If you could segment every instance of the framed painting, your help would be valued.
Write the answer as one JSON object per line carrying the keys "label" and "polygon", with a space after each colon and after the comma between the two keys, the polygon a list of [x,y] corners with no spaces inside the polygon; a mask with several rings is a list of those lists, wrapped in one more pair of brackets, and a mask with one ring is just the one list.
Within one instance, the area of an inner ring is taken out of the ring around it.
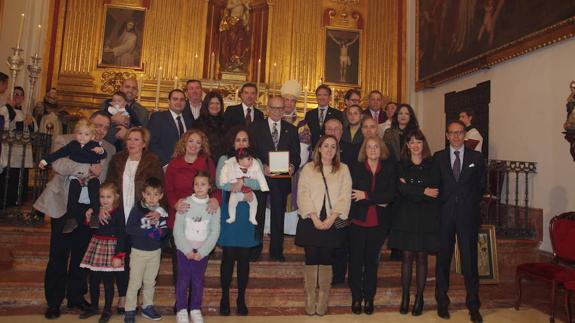
{"label": "framed painting", "polygon": [[324,74],[323,81],[328,84],[350,86],[359,87],[360,73],[360,66],[361,30],[349,29],[342,29],[331,27],[326,27],[325,32]]}
{"label": "framed painting", "polygon": [[[478,235],[478,269],[480,281],[481,284],[497,284],[499,281],[497,253],[497,246],[495,226],[493,225],[481,225]],[[461,264],[460,259],[459,246],[456,245],[454,257],[455,259],[455,269],[457,273],[461,274]]]}
{"label": "framed painting", "polygon": [[139,70],[143,70],[142,55],[146,9],[137,7],[126,7],[106,4],[103,31],[103,40],[99,56],[99,60],[98,67],[104,67],[125,68]]}
{"label": "framed painting", "polygon": [[436,0],[417,0],[416,35],[416,89],[420,90],[490,66],[575,35],[575,1],[549,0],[514,1],[506,0],[464,0],[458,1]]}

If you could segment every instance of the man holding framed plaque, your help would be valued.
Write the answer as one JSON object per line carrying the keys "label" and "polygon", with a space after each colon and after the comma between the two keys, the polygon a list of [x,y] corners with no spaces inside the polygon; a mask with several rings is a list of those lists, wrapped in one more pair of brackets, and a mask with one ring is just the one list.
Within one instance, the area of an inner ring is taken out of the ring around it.
{"label": "man holding framed plaque", "polygon": [[[284,105],[283,97],[275,96],[268,100],[267,110],[268,118],[254,122],[251,127],[252,144],[257,156],[262,162],[264,166],[264,172],[270,191],[264,195],[270,197],[270,229],[271,237],[269,254],[271,259],[282,262],[286,260],[283,255],[284,218],[288,196],[291,192],[291,177],[300,163],[300,145],[297,128],[288,122],[282,120]],[[257,230],[263,234],[265,218],[259,218]]]}

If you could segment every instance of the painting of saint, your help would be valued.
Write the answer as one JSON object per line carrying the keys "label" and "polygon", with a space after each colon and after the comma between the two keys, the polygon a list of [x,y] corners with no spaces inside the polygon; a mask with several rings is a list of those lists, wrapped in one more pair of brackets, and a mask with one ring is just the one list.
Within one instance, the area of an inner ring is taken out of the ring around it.
{"label": "painting of saint", "polygon": [[111,6],[107,5],[106,8],[103,43],[99,66],[107,66],[125,68],[142,69],[142,60],[143,36],[145,16],[145,9],[141,8],[132,8]]}

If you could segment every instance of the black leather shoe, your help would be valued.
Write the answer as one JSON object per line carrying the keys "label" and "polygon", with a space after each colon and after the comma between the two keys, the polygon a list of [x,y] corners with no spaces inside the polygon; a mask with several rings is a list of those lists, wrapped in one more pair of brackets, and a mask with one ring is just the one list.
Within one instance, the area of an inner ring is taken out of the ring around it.
{"label": "black leather shoe", "polygon": [[99,313],[98,312],[96,309],[90,308],[84,311],[79,315],[79,319],[86,319],[95,315]]}
{"label": "black leather shoe", "polygon": [[450,314],[447,307],[438,307],[437,311],[437,315],[441,318],[446,320],[450,319]]}
{"label": "black leather shoe", "polygon": [[109,312],[103,312],[100,318],[99,319],[98,323],[108,323],[111,318],[111,313]]}
{"label": "black leather shoe", "polygon": [[476,323],[482,323],[483,321],[483,319],[479,311],[471,311],[470,314],[470,318],[471,322]]}
{"label": "black leather shoe", "polygon": [[362,308],[362,301],[360,300],[353,300],[352,303],[352,313],[357,314],[361,314],[363,309]]}
{"label": "black leather shoe", "polygon": [[372,299],[366,299],[364,305],[364,313],[368,315],[369,315],[373,314],[374,310],[374,300]]}
{"label": "black leather shoe", "polygon": [[402,298],[400,306],[399,313],[404,315],[408,313],[409,311],[409,304],[410,298],[409,291],[404,291],[402,294]]}
{"label": "black leather shoe", "polygon": [[245,303],[246,302],[242,300],[238,300],[236,304],[237,306],[237,315],[242,316],[247,316],[248,314],[248,309]]}
{"label": "black leather shoe", "polygon": [[423,297],[423,295],[417,295],[413,306],[412,313],[413,316],[419,316],[422,314],[424,302]]}
{"label": "black leather shoe", "polygon": [[68,309],[77,309],[81,311],[86,311],[90,309],[91,309],[91,304],[85,300],[81,300],[83,301],[81,303],[73,304],[69,304],[67,305]]}
{"label": "black leather shoe", "polygon": [[220,315],[225,316],[229,316],[231,311],[230,310],[229,300],[228,299],[224,299],[222,298],[220,302],[220,306],[219,311]]}
{"label": "black leather shoe", "polygon": [[48,307],[44,315],[46,319],[51,320],[56,319],[60,317],[60,312],[59,308],[54,308]]}

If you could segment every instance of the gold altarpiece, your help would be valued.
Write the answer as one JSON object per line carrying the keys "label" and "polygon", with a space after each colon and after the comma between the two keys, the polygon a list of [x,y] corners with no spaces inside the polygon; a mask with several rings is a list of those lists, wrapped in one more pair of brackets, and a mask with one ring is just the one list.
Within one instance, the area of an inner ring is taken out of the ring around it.
{"label": "gold altarpiece", "polygon": [[[218,49],[214,36],[226,1],[222,0],[53,0],[51,20],[52,41],[49,58],[43,68],[48,73],[45,87],[57,87],[61,102],[68,110],[87,112],[109,96],[121,77],[133,77],[140,81],[140,101],[147,108],[154,109],[158,69],[162,67],[160,86],[160,108],[167,108],[167,93],[174,88],[174,77],[178,76],[180,88],[190,78],[201,78],[205,89],[221,89],[229,102],[234,99],[235,91],[243,81],[221,80],[220,66],[215,63],[213,80],[209,79],[212,58]],[[246,80],[256,82],[257,59],[261,58],[260,88],[263,95],[279,92],[279,88],[284,81],[294,79],[307,89],[309,108],[314,105],[313,89],[323,81],[325,27],[361,29],[362,37],[360,52],[359,88],[364,95],[377,88],[393,100],[402,101],[406,96],[405,3],[395,0],[251,0],[252,44]],[[102,68],[97,65],[103,42],[105,4],[120,6],[146,8],[142,55],[143,69]],[[350,86],[332,85],[338,103],[342,103],[343,94]],[[299,98],[298,111],[303,112],[303,98]]]}

